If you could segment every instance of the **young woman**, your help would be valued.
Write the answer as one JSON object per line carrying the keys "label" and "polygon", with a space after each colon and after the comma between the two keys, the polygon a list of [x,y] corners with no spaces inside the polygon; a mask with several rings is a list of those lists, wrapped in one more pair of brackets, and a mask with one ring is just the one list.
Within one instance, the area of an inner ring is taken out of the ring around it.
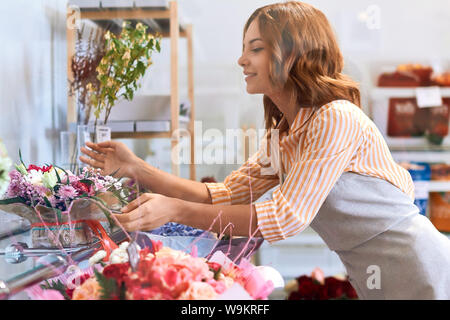
{"label": "young woman", "polygon": [[[223,227],[230,222],[234,225],[233,235],[248,235],[254,233],[270,242],[280,241],[300,232],[310,225],[339,256],[346,268],[352,284],[361,299],[450,299],[450,240],[438,232],[426,217],[420,215],[414,203],[414,185],[408,172],[395,163],[382,136],[374,124],[359,108],[360,96],[357,85],[342,74],[343,59],[331,27],[323,13],[309,5],[299,2],[288,2],[265,6],[256,10],[245,24],[242,55],[238,61],[246,76],[247,90],[250,94],[264,94],[265,121],[270,143],[263,143],[261,149],[238,170],[231,173],[223,183],[201,183],[180,178],[158,170],[137,157],[122,143],[112,141],[87,145],[94,150],[81,149],[89,158],[81,157],[82,161],[107,173],[120,169],[119,174],[137,179],[140,184],[154,192],[142,196],[124,208],[117,218],[129,231],[152,229],[171,221],[207,230],[220,211]],[[255,203],[251,203],[275,185],[271,200]],[[219,232],[219,224],[215,223],[213,231]]]}

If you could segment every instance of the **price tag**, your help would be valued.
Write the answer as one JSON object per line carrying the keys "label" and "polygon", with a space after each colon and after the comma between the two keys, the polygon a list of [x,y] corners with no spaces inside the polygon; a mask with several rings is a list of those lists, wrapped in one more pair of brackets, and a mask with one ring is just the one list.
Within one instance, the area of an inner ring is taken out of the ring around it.
{"label": "price tag", "polygon": [[429,87],[423,88],[416,88],[416,94],[417,104],[419,108],[432,107],[441,107],[443,104],[441,92],[440,87]]}
{"label": "price tag", "polygon": [[104,126],[97,126],[96,131],[96,139],[97,143],[98,143],[111,140],[111,128]]}

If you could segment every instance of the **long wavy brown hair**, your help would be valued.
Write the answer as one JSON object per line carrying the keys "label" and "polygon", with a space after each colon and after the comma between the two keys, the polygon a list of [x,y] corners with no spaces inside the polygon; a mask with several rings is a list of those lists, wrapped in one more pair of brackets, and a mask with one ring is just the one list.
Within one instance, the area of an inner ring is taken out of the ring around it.
{"label": "long wavy brown hair", "polygon": [[[299,107],[320,107],[334,100],[345,99],[360,107],[360,94],[358,84],[342,73],[344,64],[342,55],[332,28],[326,16],[319,10],[308,4],[296,1],[292,1],[264,6],[256,10],[247,21],[244,28],[244,35],[253,21],[257,19],[260,32],[267,45],[271,59],[269,70],[270,81],[276,87],[291,93],[290,103],[295,104]],[[267,130],[277,127],[282,131],[287,130],[288,126],[287,122],[281,123],[283,115],[269,97],[264,94],[265,126]]]}

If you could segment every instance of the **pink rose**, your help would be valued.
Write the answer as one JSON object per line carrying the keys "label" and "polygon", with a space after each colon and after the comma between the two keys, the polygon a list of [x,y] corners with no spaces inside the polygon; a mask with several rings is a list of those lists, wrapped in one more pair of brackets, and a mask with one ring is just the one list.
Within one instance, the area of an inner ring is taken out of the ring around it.
{"label": "pink rose", "polygon": [[217,293],[216,292],[212,286],[205,282],[192,282],[186,291],[182,293],[179,297],[179,300],[212,300],[216,298],[217,297]]}
{"label": "pink rose", "polygon": [[209,280],[206,282],[214,289],[217,294],[221,294],[225,292],[227,289],[228,288],[226,283],[223,281],[217,281],[213,279]]}
{"label": "pink rose", "polygon": [[166,291],[156,286],[145,287],[147,288],[139,287],[135,287],[128,290],[128,295],[130,295],[133,300],[171,300],[173,299],[171,295]]}

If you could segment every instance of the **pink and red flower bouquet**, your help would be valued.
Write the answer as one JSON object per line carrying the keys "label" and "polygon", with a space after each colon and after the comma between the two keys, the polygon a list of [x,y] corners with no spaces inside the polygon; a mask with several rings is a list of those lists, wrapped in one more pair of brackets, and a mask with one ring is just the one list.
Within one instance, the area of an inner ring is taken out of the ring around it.
{"label": "pink and red flower bouquet", "polygon": [[112,252],[107,263],[101,265],[94,263],[99,259],[105,259],[105,253],[101,250],[90,259],[92,267],[84,271],[79,270],[69,275],[64,275],[28,290],[28,294],[34,299],[85,300],[180,300],[240,299],[267,299],[281,275],[270,276],[267,270],[261,269],[271,267],[256,267],[243,258],[238,266],[227,258],[222,252],[218,251],[209,259],[197,257],[194,249],[191,254],[165,247],[158,241],[152,241],[152,246],[137,251],[138,257],[138,263],[133,266],[134,259],[128,252],[129,243],[125,242]]}
{"label": "pink and red flower bouquet", "polygon": [[7,191],[0,203],[0,210],[18,215],[30,221],[31,225],[32,242],[34,247],[71,247],[91,243],[94,234],[93,229],[104,229],[98,221],[108,221],[112,227],[114,222],[110,219],[110,209],[120,209],[127,201],[129,194],[129,189],[123,187],[121,182],[112,176],[102,176],[99,171],[92,168],[84,168],[81,173],[77,175],[71,172],[52,165],[48,165],[41,167],[34,165],[25,166],[22,160],[20,165],[15,165],[16,169],[9,172],[10,181]]}

